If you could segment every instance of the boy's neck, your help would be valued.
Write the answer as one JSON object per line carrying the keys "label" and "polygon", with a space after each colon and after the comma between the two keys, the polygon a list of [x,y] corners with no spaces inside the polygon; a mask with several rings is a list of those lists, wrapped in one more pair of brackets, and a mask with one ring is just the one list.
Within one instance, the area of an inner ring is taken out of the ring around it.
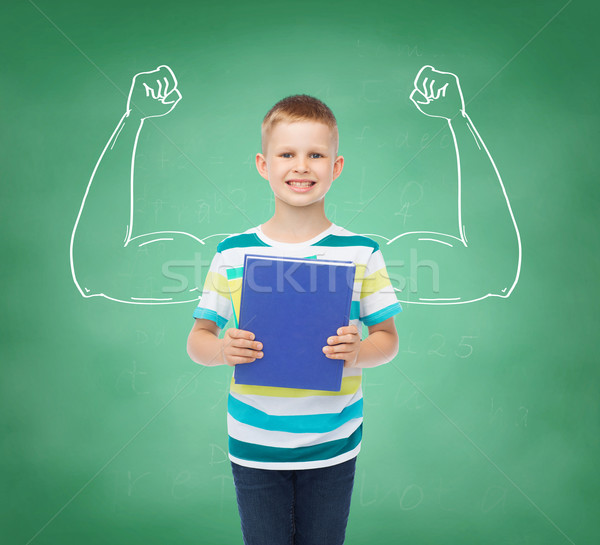
{"label": "boy's neck", "polygon": [[332,223],[326,216],[323,209],[307,207],[297,208],[290,210],[282,210],[276,205],[275,215],[262,225],[261,229],[266,236],[277,241],[287,243],[298,243],[310,240],[330,227]]}

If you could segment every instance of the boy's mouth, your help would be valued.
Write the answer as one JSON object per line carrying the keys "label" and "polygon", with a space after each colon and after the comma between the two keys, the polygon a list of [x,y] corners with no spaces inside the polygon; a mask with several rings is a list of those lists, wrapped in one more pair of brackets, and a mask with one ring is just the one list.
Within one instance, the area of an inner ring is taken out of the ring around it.
{"label": "boy's mouth", "polygon": [[309,189],[318,182],[310,180],[287,180],[285,183],[295,190],[300,191],[304,190],[305,191]]}

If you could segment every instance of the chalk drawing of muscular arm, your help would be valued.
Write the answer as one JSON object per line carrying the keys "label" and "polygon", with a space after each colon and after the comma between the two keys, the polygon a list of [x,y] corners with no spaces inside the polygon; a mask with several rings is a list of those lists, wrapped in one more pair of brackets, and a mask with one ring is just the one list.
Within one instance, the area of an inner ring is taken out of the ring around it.
{"label": "chalk drawing of muscular arm", "polygon": [[458,229],[455,235],[436,232],[411,232],[399,234],[391,239],[376,235],[371,235],[385,240],[380,245],[385,255],[389,276],[401,302],[418,304],[441,305],[468,303],[491,297],[509,298],[518,281],[521,265],[521,240],[515,219],[499,172],[486,146],[466,111],[462,92],[457,75],[436,70],[431,66],[424,66],[417,74],[410,98],[419,111],[429,117],[445,119],[453,140],[456,154],[458,189]]}
{"label": "chalk drawing of muscular arm", "polygon": [[[517,283],[521,264],[521,241],[515,220],[500,175],[488,150],[465,110],[463,95],[456,75],[425,66],[417,74],[410,99],[425,116],[445,118],[453,139],[456,153],[458,189],[458,230],[456,235],[429,231],[402,233],[390,239],[380,235],[368,235],[380,239],[392,281],[401,302],[435,305],[469,303],[489,297],[509,297]],[[137,74],[133,79],[126,110],[101,154],[87,187],[72,234],[70,252],[73,280],[83,297],[103,297],[120,302],[140,304],[164,304],[196,301],[199,296],[198,266],[181,268],[177,289],[168,289],[164,265],[195,256],[207,239],[222,240],[227,234],[212,234],[200,239],[188,233],[164,231],[134,235],[134,176],[137,144],[145,119],[164,116],[173,110],[181,98],[175,76],[168,66],[160,66],[155,70]],[[396,267],[399,263],[403,268],[398,277]]]}
{"label": "chalk drawing of muscular arm", "polygon": [[[98,159],[87,187],[72,234],[70,250],[72,277],[83,297],[103,297],[119,302],[138,304],[164,304],[194,301],[199,298],[198,283],[198,267],[189,265],[207,239],[214,235],[200,239],[188,233],[166,231],[136,234],[134,218],[134,181],[137,144],[146,119],[165,116],[173,110],[182,97],[177,88],[177,81],[171,69],[163,65],[152,71],[139,73],[133,79],[127,102],[126,112],[120,120]],[[165,264],[181,263],[188,259],[188,266],[178,269],[177,289],[170,289],[168,271],[165,275]]]}

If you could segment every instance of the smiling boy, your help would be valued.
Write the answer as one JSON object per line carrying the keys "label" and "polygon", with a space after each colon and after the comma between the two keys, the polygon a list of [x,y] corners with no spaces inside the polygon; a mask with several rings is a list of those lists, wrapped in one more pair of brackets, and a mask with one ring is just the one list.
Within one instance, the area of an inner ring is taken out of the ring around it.
{"label": "smiling boy", "polygon": [[[274,545],[288,543],[336,545],[344,542],[357,457],[362,439],[362,369],[388,363],[398,352],[398,337],[393,318],[401,309],[389,280],[378,243],[366,237],[354,234],[328,220],[325,213],[325,197],[333,182],[342,172],[344,160],[338,153],[338,133],[336,120],[329,108],[319,100],[306,95],[294,95],[279,102],[266,114],[262,126],[262,152],[255,156],[259,174],[268,181],[275,198],[275,214],[263,224],[227,238],[220,243],[206,279],[201,299],[194,313],[196,320],[188,339],[188,353],[195,362],[210,366],[224,364],[232,366],[251,363],[269,349],[252,332],[230,327],[220,340],[218,334],[233,315],[230,293],[238,286],[229,271],[241,271],[246,253],[253,254],[353,261],[357,267],[349,324],[330,337],[323,349],[328,358],[345,360],[341,392],[334,392],[239,385],[232,379],[228,404],[229,450],[245,544]],[[368,337],[361,339],[362,324],[368,327]]]}
{"label": "smiling boy", "polygon": [[282,113],[274,113],[263,124],[262,134],[263,152],[256,155],[256,164],[259,174],[268,181],[275,198],[275,215],[261,227],[265,234],[273,233],[273,239],[283,239],[301,242],[324,230],[331,224],[324,212],[324,198],[332,183],[343,171],[344,157],[337,155],[338,147],[338,138],[337,127],[331,127],[322,122],[309,119],[285,119]]}

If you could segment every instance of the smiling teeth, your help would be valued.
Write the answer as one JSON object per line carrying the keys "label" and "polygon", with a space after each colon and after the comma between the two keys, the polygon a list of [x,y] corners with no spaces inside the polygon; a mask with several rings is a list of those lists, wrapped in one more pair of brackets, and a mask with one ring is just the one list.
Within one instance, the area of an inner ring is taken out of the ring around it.
{"label": "smiling teeth", "polygon": [[288,184],[294,187],[309,187],[314,184],[312,183],[314,182],[288,182]]}

